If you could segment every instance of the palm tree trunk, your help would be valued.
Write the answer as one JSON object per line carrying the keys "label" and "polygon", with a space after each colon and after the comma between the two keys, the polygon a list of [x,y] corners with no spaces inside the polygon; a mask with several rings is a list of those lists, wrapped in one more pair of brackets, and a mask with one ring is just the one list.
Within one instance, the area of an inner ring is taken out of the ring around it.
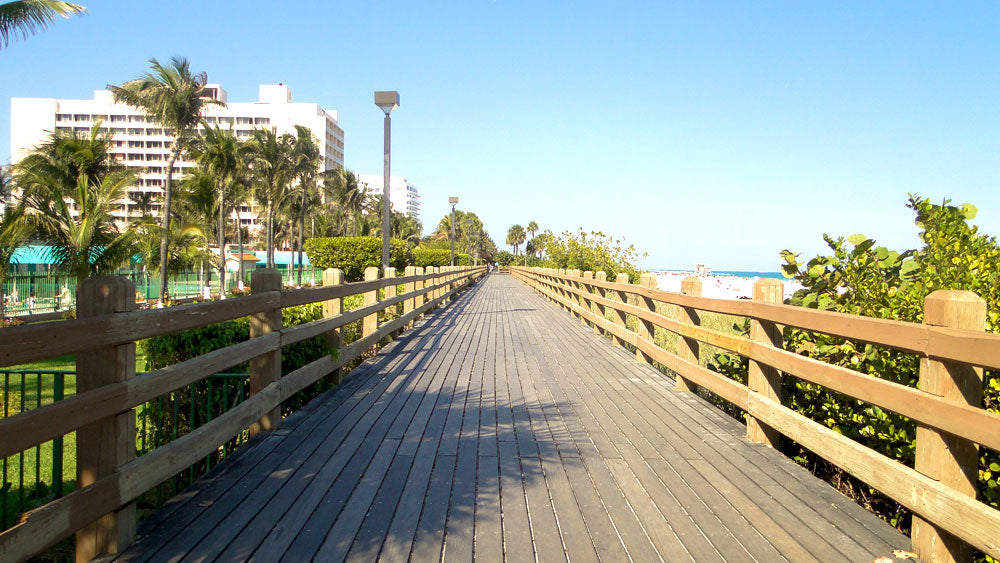
{"label": "palm tree trunk", "polygon": [[170,232],[171,214],[171,196],[174,164],[180,152],[180,145],[175,139],[173,148],[169,154],[166,164],[167,171],[164,194],[162,226],[164,230],[161,240],[160,247],[160,287],[159,306],[165,305],[167,296],[168,270],[168,249]]}
{"label": "palm tree trunk", "polygon": [[225,212],[224,189],[224,183],[220,183],[219,219],[218,223],[219,231],[218,236],[220,255],[220,265],[219,269],[220,287],[220,299],[226,299],[226,267],[225,244]]}
{"label": "palm tree trunk", "polygon": [[303,258],[304,228],[305,224],[304,209],[300,211],[299,219],[298,240],[298,257],[297,284],[300,288],[302,283],[302,274],[303,266],[302,262]]}

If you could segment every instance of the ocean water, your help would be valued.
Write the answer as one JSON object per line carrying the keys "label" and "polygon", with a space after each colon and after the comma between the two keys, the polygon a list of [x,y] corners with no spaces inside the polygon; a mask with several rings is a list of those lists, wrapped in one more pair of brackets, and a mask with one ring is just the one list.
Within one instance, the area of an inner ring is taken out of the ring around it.
{"label": "ocean water", "polygon": [[[781,272],[767,272],[739,271],[712,270],[711,275],[730,276],[744,278],[769,278],[778,279],[784,281],[789,280],[789,278],[784,277]],[[651,272],[670,272],[693,273],[693,270],[652,269]]]}

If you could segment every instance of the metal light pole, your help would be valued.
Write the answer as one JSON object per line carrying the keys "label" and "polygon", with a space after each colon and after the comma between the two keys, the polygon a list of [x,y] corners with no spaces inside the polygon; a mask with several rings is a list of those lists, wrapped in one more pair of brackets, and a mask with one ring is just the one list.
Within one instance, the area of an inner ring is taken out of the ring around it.
{"label": "metal light pole", "polygon": [[399,94],[395,91],[375,91],[374,96],[375,104],[385,113],[384,124],[384,149],[383,202],[382,233],[383,237],[382,246],[382,268],[383,274],[389,266],[390,218],[391,213],[390,196],[390,165],[391,143],[391,124],[390,113],[399,106]]}
{"label": "metal light pole", "polygon": [[459,200],[459,197],[449,197],[449,202],[452,206],[451,217],[451,231],[450,235],[451,249],[451,258],[450,262],[451,266],[455,266],[455,253],[454,249],[455,239],[455,208]]}

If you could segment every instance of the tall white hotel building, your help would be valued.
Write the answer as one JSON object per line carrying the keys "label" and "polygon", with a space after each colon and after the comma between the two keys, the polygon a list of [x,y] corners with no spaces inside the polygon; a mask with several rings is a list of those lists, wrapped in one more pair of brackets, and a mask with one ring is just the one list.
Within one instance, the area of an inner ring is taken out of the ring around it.
{"label": "tall white hotel building", "polygon": [[[400,176],[390,176],[390,192],[389,197],[391,209],[416,219],[420,220],[420,197],[417,188],[404,177]],[[384,190],[383,176],[372,174],[357,174],[359,187],[365,190],[368,195],[381,196]]]}
{"label": "tall white hotel building", "polygon": [[[165,164],[174,138],[140,110],[114,101],[110,90],[96,90],[92,100],[79,100],[44,98],[11,98],[11,142],[12,162],[17,162],[55,131],[88,133],[96,121],[113,134],[112,156],[120,162],[139,171],[139,181],[129,192],[151,192],[155,194],[152,215],[158,215],[166,176]],[[207,84],[204,92],[225,105],[207,106],[203,113],[204,120],[211,126],[231,128],[238,138],[247,140],[254,128],[272,128],[279,134],[295,134],[294,125],[301,125],[310,129],[318,142],[322,158],[321,171],[344,166],[344,131],[339,127],[337,111],[324,109],[314,103],[293,102],[291,90],[284,84],[259,86],[259,101],[250,103],[228,102],[226,92],[217,84]],[[240,224],[253,230],[259,227],[256,210],[250,205],[240,208]],[[140,214],[134,201],[125,198],[114,215],[122,221]],[[195,163],[179,159],[175,164],[175,180]]]}

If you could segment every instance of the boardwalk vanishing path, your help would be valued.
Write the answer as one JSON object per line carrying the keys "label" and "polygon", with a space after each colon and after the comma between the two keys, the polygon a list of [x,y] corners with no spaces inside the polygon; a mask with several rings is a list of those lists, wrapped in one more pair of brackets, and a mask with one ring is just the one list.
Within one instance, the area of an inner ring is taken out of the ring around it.
{"label": "boardwalk vanishing path", "polygon": [[139,539],[121,560],[394,561],[519,561],[780,561],[867,561],[910,546],[908,539],[773,450],[744,441],[744,427],[693,394],[675,392],[673,381],[616,347],[513,278],[494,274],[385,348],[354,372],[343,388],[320,397],[284,421],[280,429],[256,440],[141,525]]}

